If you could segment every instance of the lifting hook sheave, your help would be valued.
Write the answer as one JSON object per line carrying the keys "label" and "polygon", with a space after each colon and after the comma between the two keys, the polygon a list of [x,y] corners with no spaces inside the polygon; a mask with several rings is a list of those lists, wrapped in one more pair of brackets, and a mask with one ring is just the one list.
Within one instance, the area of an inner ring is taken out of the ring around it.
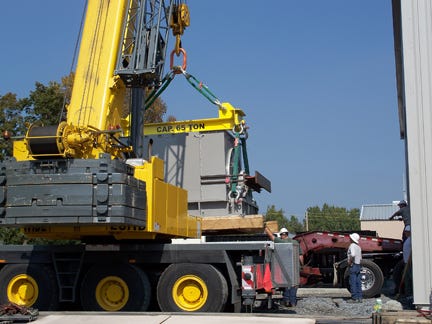
{"label": "lifting hook sheave", "polygon": [[173,34],[176,38],[175,50],[174,50],[177,56],[180,54],[181,48],[181,36],[186,28],[190,25],[190,16],[188,6],[180,1],[175,1],[176,3],[174,4],[170,21],[170,27],[172,30]]}

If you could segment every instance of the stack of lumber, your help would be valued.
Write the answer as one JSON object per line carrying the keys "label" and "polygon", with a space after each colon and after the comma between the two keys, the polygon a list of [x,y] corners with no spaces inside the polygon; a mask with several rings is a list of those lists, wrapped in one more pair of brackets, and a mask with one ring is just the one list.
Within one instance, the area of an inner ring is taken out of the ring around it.
{"label": "stack of lumber", "polygon": [[242,233],[264,233],[264,215],[234,215],[232,216],[207,216],[202,218],[202,234],[219,233],[231,234]]}

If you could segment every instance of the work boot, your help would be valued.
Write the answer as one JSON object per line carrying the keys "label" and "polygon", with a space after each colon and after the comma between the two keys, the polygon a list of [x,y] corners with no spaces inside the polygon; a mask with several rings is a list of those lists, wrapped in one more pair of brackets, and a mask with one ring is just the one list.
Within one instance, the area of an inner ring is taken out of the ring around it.
{"label": "work boot", "polygon": [[358,299],[351,298],[346,301],[348,303],[358,303]]}

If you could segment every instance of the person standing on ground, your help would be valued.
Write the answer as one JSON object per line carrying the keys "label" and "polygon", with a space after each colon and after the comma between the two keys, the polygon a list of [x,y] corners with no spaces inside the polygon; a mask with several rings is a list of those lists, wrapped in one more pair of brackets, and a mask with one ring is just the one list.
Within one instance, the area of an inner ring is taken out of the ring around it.
{"label": "person standing on ground", "polygon": [[351,298],[350,302],[362,302],[362,296],[361,277],[360,273],[361,269],[362,252],[359,243],[360,237],[358,233],[353,233],[349,235],[351,242],[347,252],[347,257],[349,269],[349,282],[350,286]]}
{"label": "person standing on ground", "polygon": [[[389,217],[389,221],[395,219],[400,220],[404,222],[404,230],[406,226],[411,225],[410,223],[411,219],[410,212],[410,208],[405,200],[401,200],[398,204],[399,210],[397,211]],[[405,229],[402,236],[402,240],[405,241],[406,237],[405,236]]]}
{"label": "person standing on ground", "polygon": [[403,258],[405,267],[404,268],[404,274],[403,278],[402,278],[405,290],[405,295],[410,296],[412,296],[413,292],[412,281],[412,272],[411,249],[411,226],[409,225],[405,227],[404,232],[406,239],[404,242],[403,247]]}
{"label": "person standing on ground", "polygon": [[[295,307],[297,304],[297,292],[298,286],[293,286],[290,288],[288,288],[283,291],[283,302],[285,306],[291,307]],[[265,231],[268,236],[273,242],[278,243],[290,243],[294,241],[289,237],[289,233],[286,228],[282,228],[279,232],[280,237],[276,237],[270,229],[266,225]],[[300,266],[304,265],[303,264],[303,257],[302,252],[300,247],[299,250],[299,256]]]}

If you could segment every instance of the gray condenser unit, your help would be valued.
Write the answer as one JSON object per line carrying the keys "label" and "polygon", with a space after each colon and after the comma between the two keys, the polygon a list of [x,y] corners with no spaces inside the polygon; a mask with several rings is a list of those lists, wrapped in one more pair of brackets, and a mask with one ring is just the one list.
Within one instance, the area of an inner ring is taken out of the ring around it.
{"label": "gray condenser unit", "polygon": [[[225,131],[151,135],[145,136],[145,144],[149,147],[147,159],[152,154],[165,161],[165,181],[171,184],[182,187],[188,191],[189,214],[196,216],[203,216],[249,215],[258,213],[258,207],[252,195],[252,190],[259,191],[262,187],[271,188],[268,180],[256,172],[254,176],[249,176],[245,171],[243,159],[235,159],[234,146],[235,137],[231,132]],[[266,184],[261,186],[257,184],[257,179]]]}

